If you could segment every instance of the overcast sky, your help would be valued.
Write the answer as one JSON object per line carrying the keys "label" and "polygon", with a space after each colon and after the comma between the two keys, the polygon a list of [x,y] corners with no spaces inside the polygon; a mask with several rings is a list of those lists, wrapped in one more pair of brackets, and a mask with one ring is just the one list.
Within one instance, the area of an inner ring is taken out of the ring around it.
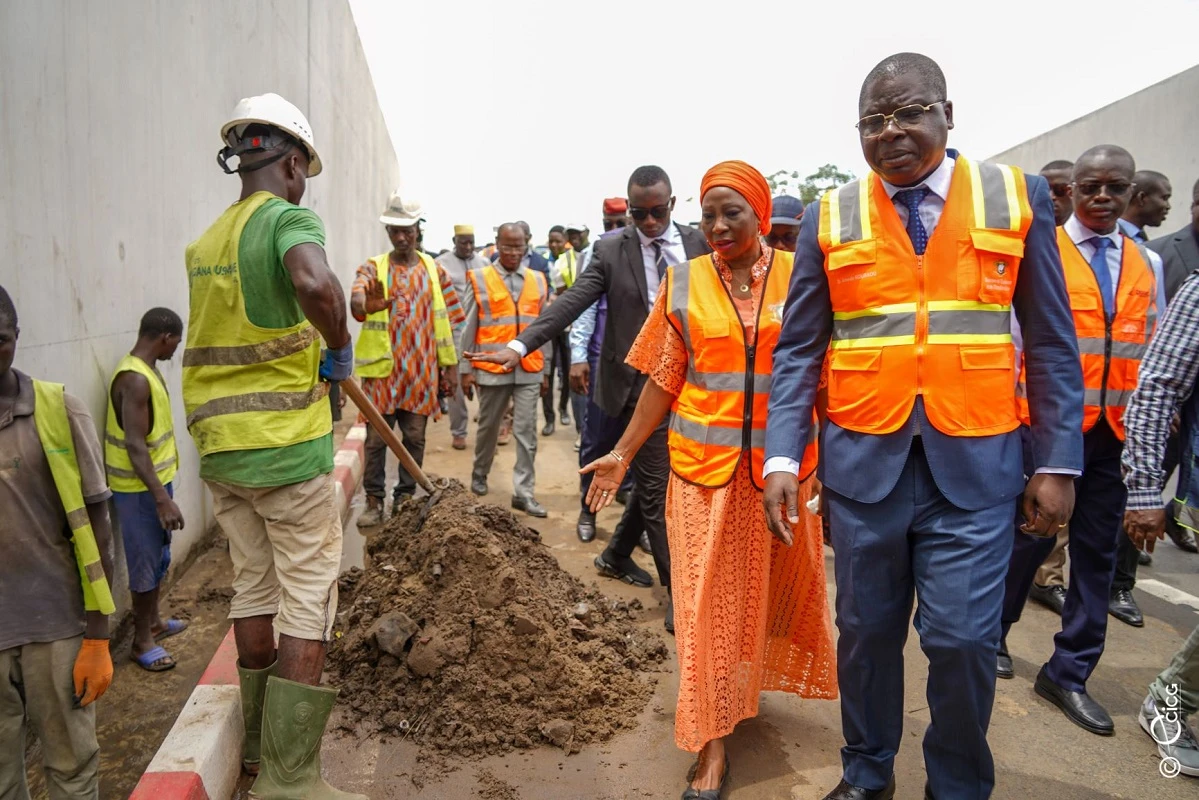
{"label": "overcast sky", "polygon": [[551,225],[582,221],[598,231],[602,198],[624,195],[628,174],[640,164],[659,164],[671,176],[684,223],[697,218],[695,196],[704,170],[720,160],[739,157],[768,174],[782,168],[807,173],[829,161],[860,175],[865,169],[854,127],[860,83],[871,67],[890,53],[910,49],[934,57],[944,69],[956,117],[949,143],[970,155],[985,158],[1196,64],[1195,34],[1199,29],[1199,0],[1157,0],[1139,4],[1106,0],[1011,0],[987,4],[945,0],[796,2],[753,0],[613,0],[603,3],[580,0],[442,0],[426,3],[350,0],[400,166],[401,189],[425,206],[427,246],[448,246],[453,223],[474,223],[479,245],[491,241],[491,227],[507,220],[527,219],[539,244]]}

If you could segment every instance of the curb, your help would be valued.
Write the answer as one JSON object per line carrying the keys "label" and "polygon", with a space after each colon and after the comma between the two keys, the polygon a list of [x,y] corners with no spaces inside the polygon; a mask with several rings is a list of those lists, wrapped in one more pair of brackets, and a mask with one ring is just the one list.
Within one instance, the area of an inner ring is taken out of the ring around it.
{"label": "curb", "polygon": [[[231,626],[183,709],[131,795],[129,800],[225,800],[232,795],[240,773],[240,760],[243,731],[240,691],[236,665],[237,654],[233,630]],[[339,510],[344,524],[364,466],[365,425],[357,424],[350,429],[334,457],[333,477]]]}

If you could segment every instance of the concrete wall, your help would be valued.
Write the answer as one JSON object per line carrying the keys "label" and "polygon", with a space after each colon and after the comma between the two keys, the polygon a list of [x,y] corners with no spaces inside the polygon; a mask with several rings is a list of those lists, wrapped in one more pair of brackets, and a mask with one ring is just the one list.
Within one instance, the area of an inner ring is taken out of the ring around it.
{"label": "concrete wall", "polygon": [[1121,145],[1132,153],[1139,168],[1155,170],[1169,176],[1173,186],[1172,210],[1162,226],[1148,231],[1151,238],[1170,233],[1190,223],[1191,191],[1199,175],[1199,145],[1195,133],[1199,128],[1199,65],[1073,121],[995,155],[994,160],[1035,171],[1051,160],[1060,159],[1074,160],[1089,147],[1105,143]]}
{"label": "concrete wall", "polygon": [[[240,97],[274,90],[298,105],[309,117],[325,170],[310,182],[305,201],[325,220],[330,262],[348,289],[356,264],[387,246],[376,216],[399,179],[397,163],[347,0],[201,0],[149,3],[138,0],[8,0],[0,5],[0,281],[14,297],[22,327],[15,366],[40,377],[66,383],[68,390],[87,401],[99,428],[103,423],[110,370],[135,341],[139,318],[150,306],[167,305],[187,319],[187,286],[183,262],[184,247],[238,197],[239,179],[224,175],[215,162],[220,126]],[[182,463],[175,492],[188,526],[174,538],[174,558],[178,564],[212,524],[211,503],[198,476],[198,458],[183,423],[180,357],[162,367],[173,396]],[[121,564],[117,603],[128,603]]]}

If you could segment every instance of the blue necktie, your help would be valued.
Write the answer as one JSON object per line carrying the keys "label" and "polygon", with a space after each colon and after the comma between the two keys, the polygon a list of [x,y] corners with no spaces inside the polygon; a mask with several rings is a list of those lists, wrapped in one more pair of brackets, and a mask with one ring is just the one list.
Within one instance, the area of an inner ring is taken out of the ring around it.
{"label": "blue necktie", "polygon": [[916,254],[921,256],[925,252],[929,237],[918,212],[921,203],[931,190],[926,186],[921,186],[896,192],[894,198],[904,205],[909,213],[906,228]]}
{"label": "blue necktie", "polygon": [[1106,254],[1107,249],[1113,246],[1113,242],[1106,237],[1093,237],[1086,241],[1095,246],[1095,251],[1090,260],[1090,266],[1096,277],[1102,293],[1106,315],[1110,318],[1114,313],[1115,302],[1110,270],[1108,266]]}

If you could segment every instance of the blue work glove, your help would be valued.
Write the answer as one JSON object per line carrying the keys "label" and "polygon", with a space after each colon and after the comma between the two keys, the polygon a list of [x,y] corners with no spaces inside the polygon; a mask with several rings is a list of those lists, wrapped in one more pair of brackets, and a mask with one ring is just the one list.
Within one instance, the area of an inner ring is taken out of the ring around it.
{"label": "blue work glove", "polygon": [[319,377],[323,380],[331,382],[341,382],[351,376],[353,367],[353,345],[352,341],[337,349],[325,349],[319,370]]}

